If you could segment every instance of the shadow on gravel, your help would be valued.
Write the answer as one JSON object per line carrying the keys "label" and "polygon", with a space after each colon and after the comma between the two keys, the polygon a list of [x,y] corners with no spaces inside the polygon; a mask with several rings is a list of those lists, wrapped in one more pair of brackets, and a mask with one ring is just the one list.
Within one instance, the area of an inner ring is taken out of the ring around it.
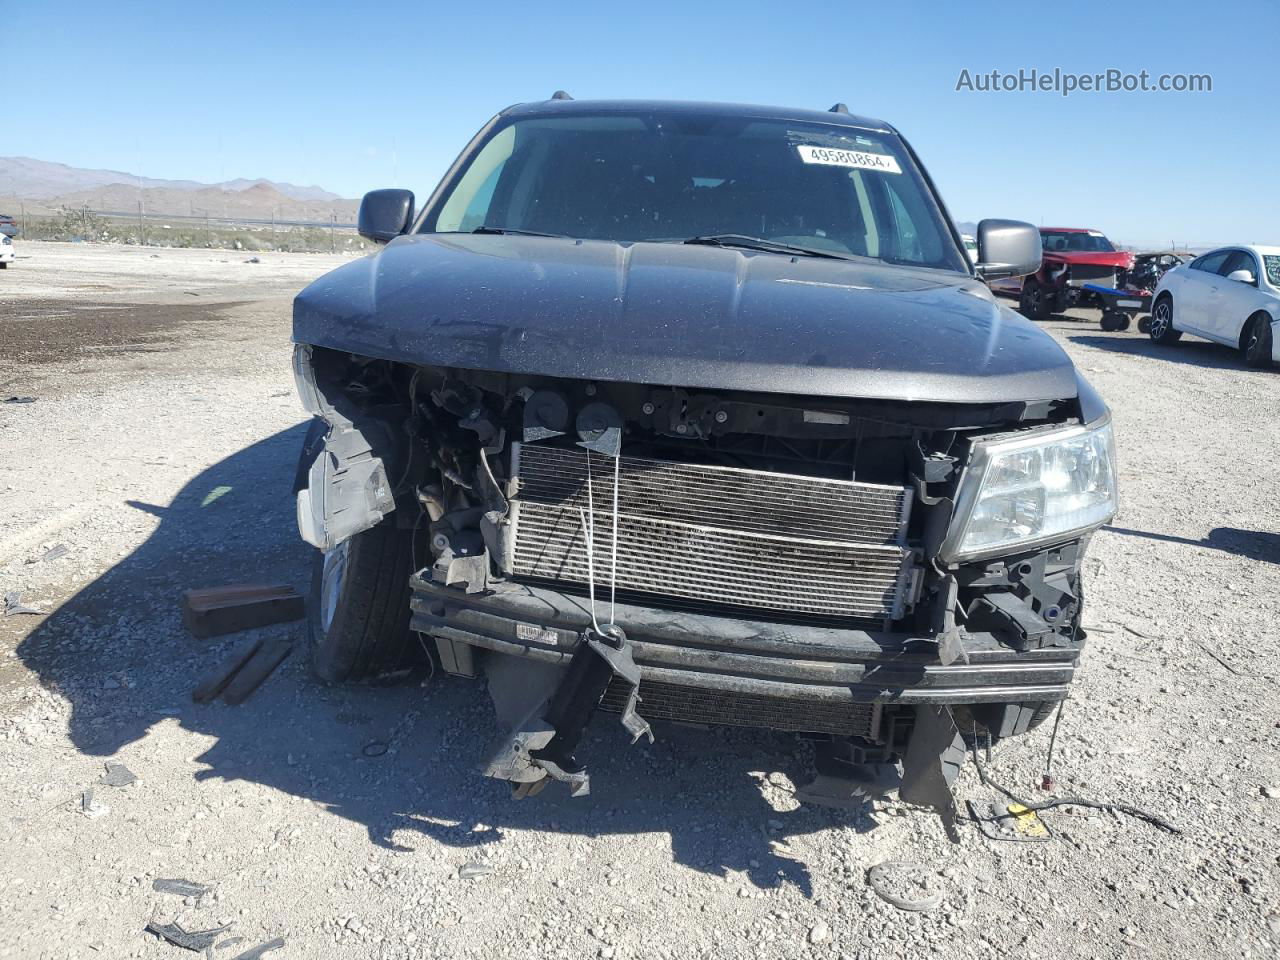
{"label": "shadow on gravel", "polygon": [[1248,372],[1238,352],[1223,345],[1206,341],[1184,339],[1173,345],[1163,346],[1155,344],[1145,335],[1130,333],[1110,336],[1073,335],[1068,338],[1074,343],[1110,352],[1131,355],[1143,355],[1179,363],[1214,369],[1231,369]]}
{"label": "shadow on gravel", "polygon": [[1245,530],[1227,527],[1214,528],[1207,536],[1199,540],[1178,536],[1112,526],[1106,528],[1108,532],[1160,541],[1214,549],[1234,554],[1250,560],[1274,563],[1280,563],[1280,534]]}
{"label": "shadow on gravel", "polygon": [[308,671],[304,628],[300,623],[264,628],[265,633],[295,640],[293,657],[248,701],[239,707],[193,705],[189,692],[245,635],[196,641],[182,627],[179,609],[183,589],[237,582],[285,582],[306,589],[311,550],[297,538],[291,484],[305,424],[255,443],[200,474],[168,506],[131,501],[120,509],[141,509],[161,518],[149,540],[40,623],[16,650],[40,681],[71,701],[70,738],[82,754],[106,758],[147,737],[155,725],[173,723],[215,741],[188,765],[154,762],[155,747],[141,744],[121,756],[145,779],[252,781],[313,801],[323,809],[364,826],[372,843],[394,850],[412,850],[418,836],[458,849],[499,843],[506,831],[548,831],[588,837],[668,833],[675,861],[710,874],[740,871],[762,888],[791,883],[811,896],[808,868],[776,851],[773,842],[839,825],[866,832],[876,825],[868,815],[808,808],[779,813],[768,803],[761,782],[768,771],[782,771],[803,782],[797,738],[742,730],[704,730],[657,724],[654,746],[631,746],[614,716],[597,716],[580,753],[593,773],[591,797],[573,800],[555,784],[534,800],[513,801],[506,785],[473,774],[495,733],[491,703],[480,683],[441,676],[421,687],[324,687]]}

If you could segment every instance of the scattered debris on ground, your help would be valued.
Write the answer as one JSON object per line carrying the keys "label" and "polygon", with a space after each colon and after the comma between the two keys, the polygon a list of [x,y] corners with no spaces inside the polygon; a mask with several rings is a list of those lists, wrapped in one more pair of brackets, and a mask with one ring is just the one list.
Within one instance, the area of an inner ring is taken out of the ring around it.
{"label": "scattered debris on ground", "polygon": [[12,591],[4,594],[4,606],[3,611],[5,616],[18,615],[44,615],[44,611],[32,606],[22,603],[21,592]]}
{"label": "scattered debris on ground", "polygon": [[252,948],[237,955],[231,960],[257,960],[267,953],[285,947],[285,938],[275,938],[275,939]]}
{"label": "scattered debris on ground", "polygon": [[152,921],[147,924],[145,929],[173,945],[195,952],[204,952],[210,949],[219,935],[229,929],[229,925],[198,931],[187,931],[178,922],[162,923]]}
{"label": "scattered debris on ground", "polygon": [[266,641],[231,679],[222,692],[223,700],[230,705],[237,705],[245,701],[289,655],[292,650],[292,641],[277,638]]}
{"label": "scattered debris on ground", "polygon": [[166,893],[182,897],[192,897],[198,900],[212,891],[214,887],[210,885],[193,881],[183,878],[156,878],[152,884],[152,889],[157,892]]}
{"label": "scattered debris on ground", "polygon": [[943,901],[945,892],[939,889],[939,879],[936,874],[917,863],[906,861],[887,861],[872,866],[868,872],[868,881],[871,887],[880,898],[902,910],[912,912],[927,912],[936,909]]}
{"label": "scattered debris on ground", "polygon": [[192,693],[193,700],[200,703],[208,703],[220,695],[228,705],[237,705],[247,699],[288,656],[293,648],[290,640],[278,638],[265,641],[257,637],[238,648],[217,668],[203,678]]}
{"label": "scattered debris on ground", "polygon": [[970,798],[966,802],[971,819],[988,838],[994,840],[1024,842],[1047,842],[1053,838],[1047,824],[1035,812],[1017,803],[1002,803],[998,800],[982,801]]}
{"label": "scattered debris on ground", "polygon": [[57,544],[47,550],[39,556],[27,561],[30,564],[49,562],[60,558],[69,554],[70,550],[65,544]]}
{"label": "scattered debris on ground", "polygon": [[138,777],[122,763],[117,761],[106,761],[105,766],[105,772],[99,780],[99,784],[118,788],[122,788],[137,782]]}
{"label": "scattered debris on ground", "polygon": [[104,816],[110,812],[110,808],[96,799],[94,788],[85,788],[81,795],[81,813],[87,818],[93,820]]}
{"label": "scattered debris on ground", "polygon": [[192,692],[192,699],[198,703],[210,702],[222,693],[231,680],[259,649],[262,643],[262,637],[255,637],[237,647],[230,656],[204,677]]}
{"label": "scattered debris on ground", "polygon": [[184,624],[194,637],[207,638],[273,624],[298,620],[305,616],[304,598],[290,585],[251,585],[247,584],[188,590],[183,594],[183,612]]}

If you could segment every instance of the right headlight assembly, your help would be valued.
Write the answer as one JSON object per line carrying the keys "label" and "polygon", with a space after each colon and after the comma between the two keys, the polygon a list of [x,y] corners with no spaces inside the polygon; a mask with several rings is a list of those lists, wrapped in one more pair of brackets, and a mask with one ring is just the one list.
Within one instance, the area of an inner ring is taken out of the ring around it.
{"label": "right headlight assembly", "polygon": [[939,555],[946,561],[978,559],[1050,543],[1100,526],[1116,515],[1117,493],[1113,432],[1109,416],[1093,424],[1034,434],[1026,437],[974,442],[972,456],[961,480],[951,527]]}

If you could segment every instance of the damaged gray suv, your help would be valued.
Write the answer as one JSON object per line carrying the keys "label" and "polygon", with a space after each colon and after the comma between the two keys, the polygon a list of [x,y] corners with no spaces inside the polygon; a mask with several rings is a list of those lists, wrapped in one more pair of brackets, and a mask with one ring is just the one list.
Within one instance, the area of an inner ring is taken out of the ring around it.
{"label": "damaged gray suv", "polygon": [[597,712],[615,713],[633,738],[653,737],[649,721],[680,721],[794,732],[814,741],[815,775],[801,799],[844,806],[891,791],[954,816],[950,785],[967,747],[1021,734],[1044,719],[1067,694],[1081,653],[1081,562],[1089,536],[1115,514],[1116,480],[1109,410],[1051,338],[995,300],[983,280],[1035,273],[1041,258],[1037,229],[1017,221],[982,221],[975,266],[915,152],[890,125],[834,107],[827,112],[707,104],[575,101],[562,95],[502,111],[475,136],[418,213],[410,191],[378,190],[363,198],[359,232],[386,247],[314,281],[294,302],[295,377],[312,422],[297,479],[301,536],[317,548],[311,611],[315,669],[332,682],[404,671],[424,649],[447,674],[486,678],[501,732],[484,769],[525,797],[557,779],[582,794],[589,784],[581,736]]}

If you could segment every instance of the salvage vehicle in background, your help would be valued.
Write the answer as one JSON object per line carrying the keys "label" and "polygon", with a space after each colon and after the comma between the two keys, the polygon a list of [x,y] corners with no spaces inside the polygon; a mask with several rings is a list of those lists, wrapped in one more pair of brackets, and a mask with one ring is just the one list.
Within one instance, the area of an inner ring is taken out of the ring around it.
{"label": "salvage vehicle in background", "polygon": [[18,227],[12,215],[4,214],[0,214],[0,234],[12,238],[16,236],[18,232]]}
{"label": "salvage vehicle in background", "polygon": [[1215,249],[1163,275],[1156,289],[1148,331],[1152,340],[1161,344],[1175,344],[1184,332],[1239,349],[1249,367],[1267,367],[1280,358],[1280,247],[1240,246]]}
{"label": "salvage vehicle in background", "polygon": [[317,548],[310,624],[317,673],[336,682],[404,670],[424,637],[447,674],[486,678],[501,732],[483,769],[525,796],[558,779],[580,795],[589,781],[577,748],[596,710],[616,713],[632,739],[652,735],[648,718],[793,731],[815,741],[816,775],[801,800],[847,806],[889,790],[954,816],[950,785],[970,743],[993,743],[1035,727],[1067,695],[1082,649],[1080,569],[1089,536],[1115,513],[1116,481],[1109,410],[1052,338],[998,303],[983,281],[1037,272],[1041,240],[1031,224],[988,219],[977,226],[975,267],[916,155],[890,124],[832,111],[655,102],[579,102],[560,95],[501,111],[471,141],[415,218],[412,192],[375,190],[361,202],[359,231],[385,248],[316,280],[294,300],[295,369],[299,393],[315,419],[300,462],[296,506],[302,537]]}
{"label": "salvage vehicle in background", "polygon": [[1168,271],[1189,261],[1190,256],[1184,252],[1167,251],[1135,252],[1133,266],[1126,275],[1127,285],[1135,290],[1153,292],[1160,280]]}
{"label": "salvage vehicle in background", "polygon": [[1073,307],[1104,307],[1095,294],[1084,287],[1088,284],[1109,288],[1122,288],[1135,261],[1131,253],[1120,251],[1099,231],[1081,228],[1041,227],[1039,231],[1043,250],[1042,264],[1037,272],[1024,278],[1008,278],[991,283],[997,292],[1019,296],[1019,312],[1028,318],[1039,321],[1047,320],[1051,315]]}

